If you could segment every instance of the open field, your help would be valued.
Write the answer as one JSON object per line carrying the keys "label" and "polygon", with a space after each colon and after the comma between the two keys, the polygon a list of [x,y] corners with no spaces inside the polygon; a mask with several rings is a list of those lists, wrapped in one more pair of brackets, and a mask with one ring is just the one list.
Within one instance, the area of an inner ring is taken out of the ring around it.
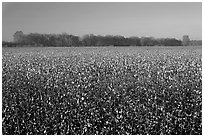
{"label": "open field", "polygon": [[179,47],[78,47],[62,48],[56,47],[28,48],[2,48],[2,130],[3,134],[106,134],[196,134],[202,135],[202,114],[201,110],[202,106],[202,63],[201,59],[202,53],[201,46],[197,47],[184,47]]}

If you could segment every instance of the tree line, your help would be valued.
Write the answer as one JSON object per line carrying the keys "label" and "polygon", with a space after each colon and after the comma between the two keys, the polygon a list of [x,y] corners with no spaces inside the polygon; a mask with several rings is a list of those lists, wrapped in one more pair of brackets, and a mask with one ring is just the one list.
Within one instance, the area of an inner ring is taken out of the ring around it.
{"label": "tree line", "polygon": [[182,41],[174,38],[163,38],[157,39],[153,37],[140,37],[142,38],[136,37],[129,37],[127,38],[123,36],[117,35],[116,36],[110,35],[102,36],[100,35],[88,34],[81,37],[76,36],[67,34],[68,33],[56,34],[45,34],[35,33],[25,34],[21,31],[17,31],[13,36],[15,41],[11,42],[7,42],[3,41],[2,45],[5,46],[11,47],[24,46],[33,46],[54,47],[67,47],[88,46],[157,46],[180,46],[182,45]]}

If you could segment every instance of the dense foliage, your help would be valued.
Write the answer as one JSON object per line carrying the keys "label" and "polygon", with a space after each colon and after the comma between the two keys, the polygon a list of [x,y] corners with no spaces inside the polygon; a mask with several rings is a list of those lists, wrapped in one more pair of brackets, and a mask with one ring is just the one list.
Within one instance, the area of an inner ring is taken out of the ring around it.
{"label": "dense foliage", "polygon": [[14,41],[13,43],[3,42],[3,46],[31,46],[58,47],[64,47],[91,46],[140,46],[153,46],[157,45],[162,46],[181,46],[182,42],[179,40],[172,38],[156,39],[152,37],[140,37],[142,38],[135,37],[131,37],[127,38],[123,36],[118,36],[108,35],[104,36],[89,34],[91,35],[85,35],[81,38],[77,36],[71,35],[66,34],[68,33],[58,34],[43,34],[35,33],[25,34],[24,35],[22,31],[17,31],[14,35]]}
{"label": "dense foliage", "polygon": [[102,48],[11,48],[3,48],[2,71],[2,130],[3,134],[101,134],[196,134],[202,134],[202,114],[201,110],[202,106],[201,52],[197,49],[177,48],[173,49],[135,48],[126,49],[121,47],[113,48],[107,48]]}

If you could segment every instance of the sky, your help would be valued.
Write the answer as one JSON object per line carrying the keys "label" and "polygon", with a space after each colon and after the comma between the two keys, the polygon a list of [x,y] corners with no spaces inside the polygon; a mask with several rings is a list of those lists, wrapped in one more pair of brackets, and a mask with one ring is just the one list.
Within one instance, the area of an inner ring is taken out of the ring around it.
{"label": "sky", "polygon": [[182,39],[182,35],[189,35],[190,39],[195,40],[202,40],[202,2],[179,2],[170,3],[148,2],[143,3],[141,2],[120,2],[106,3],[108,2],[84,3],[81,2],[75,3],[68,2],[64,3],[39,3],[29,2],[25,3],[3,2],[2,5],[2,40],[7,41],[13,41],[13,34],[17,31],[23,31],[24,34],[35,33],[44,33],[49,34],[51,33],[60,34],[65,32],[73,35],[82,36],[86,34],[105,35],[122,35],[126,37],[135,36],[141,37],[146,36],[151,36],[157,38],[171,38]]}

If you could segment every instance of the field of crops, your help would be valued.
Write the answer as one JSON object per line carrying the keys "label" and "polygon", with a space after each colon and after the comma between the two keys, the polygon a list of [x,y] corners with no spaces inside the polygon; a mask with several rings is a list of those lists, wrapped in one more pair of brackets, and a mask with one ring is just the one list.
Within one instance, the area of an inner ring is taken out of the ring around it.
{"label": "field of crops", "polygon": [[68,134],[76,134],[80,135],[89,134],[115,135],[128,134],[191,134],[202,134],[202,76],[201,47],[99,47],[92,47],[50,48],[2,48],[2,130],[3,134],[59,134],[63,135]]}

